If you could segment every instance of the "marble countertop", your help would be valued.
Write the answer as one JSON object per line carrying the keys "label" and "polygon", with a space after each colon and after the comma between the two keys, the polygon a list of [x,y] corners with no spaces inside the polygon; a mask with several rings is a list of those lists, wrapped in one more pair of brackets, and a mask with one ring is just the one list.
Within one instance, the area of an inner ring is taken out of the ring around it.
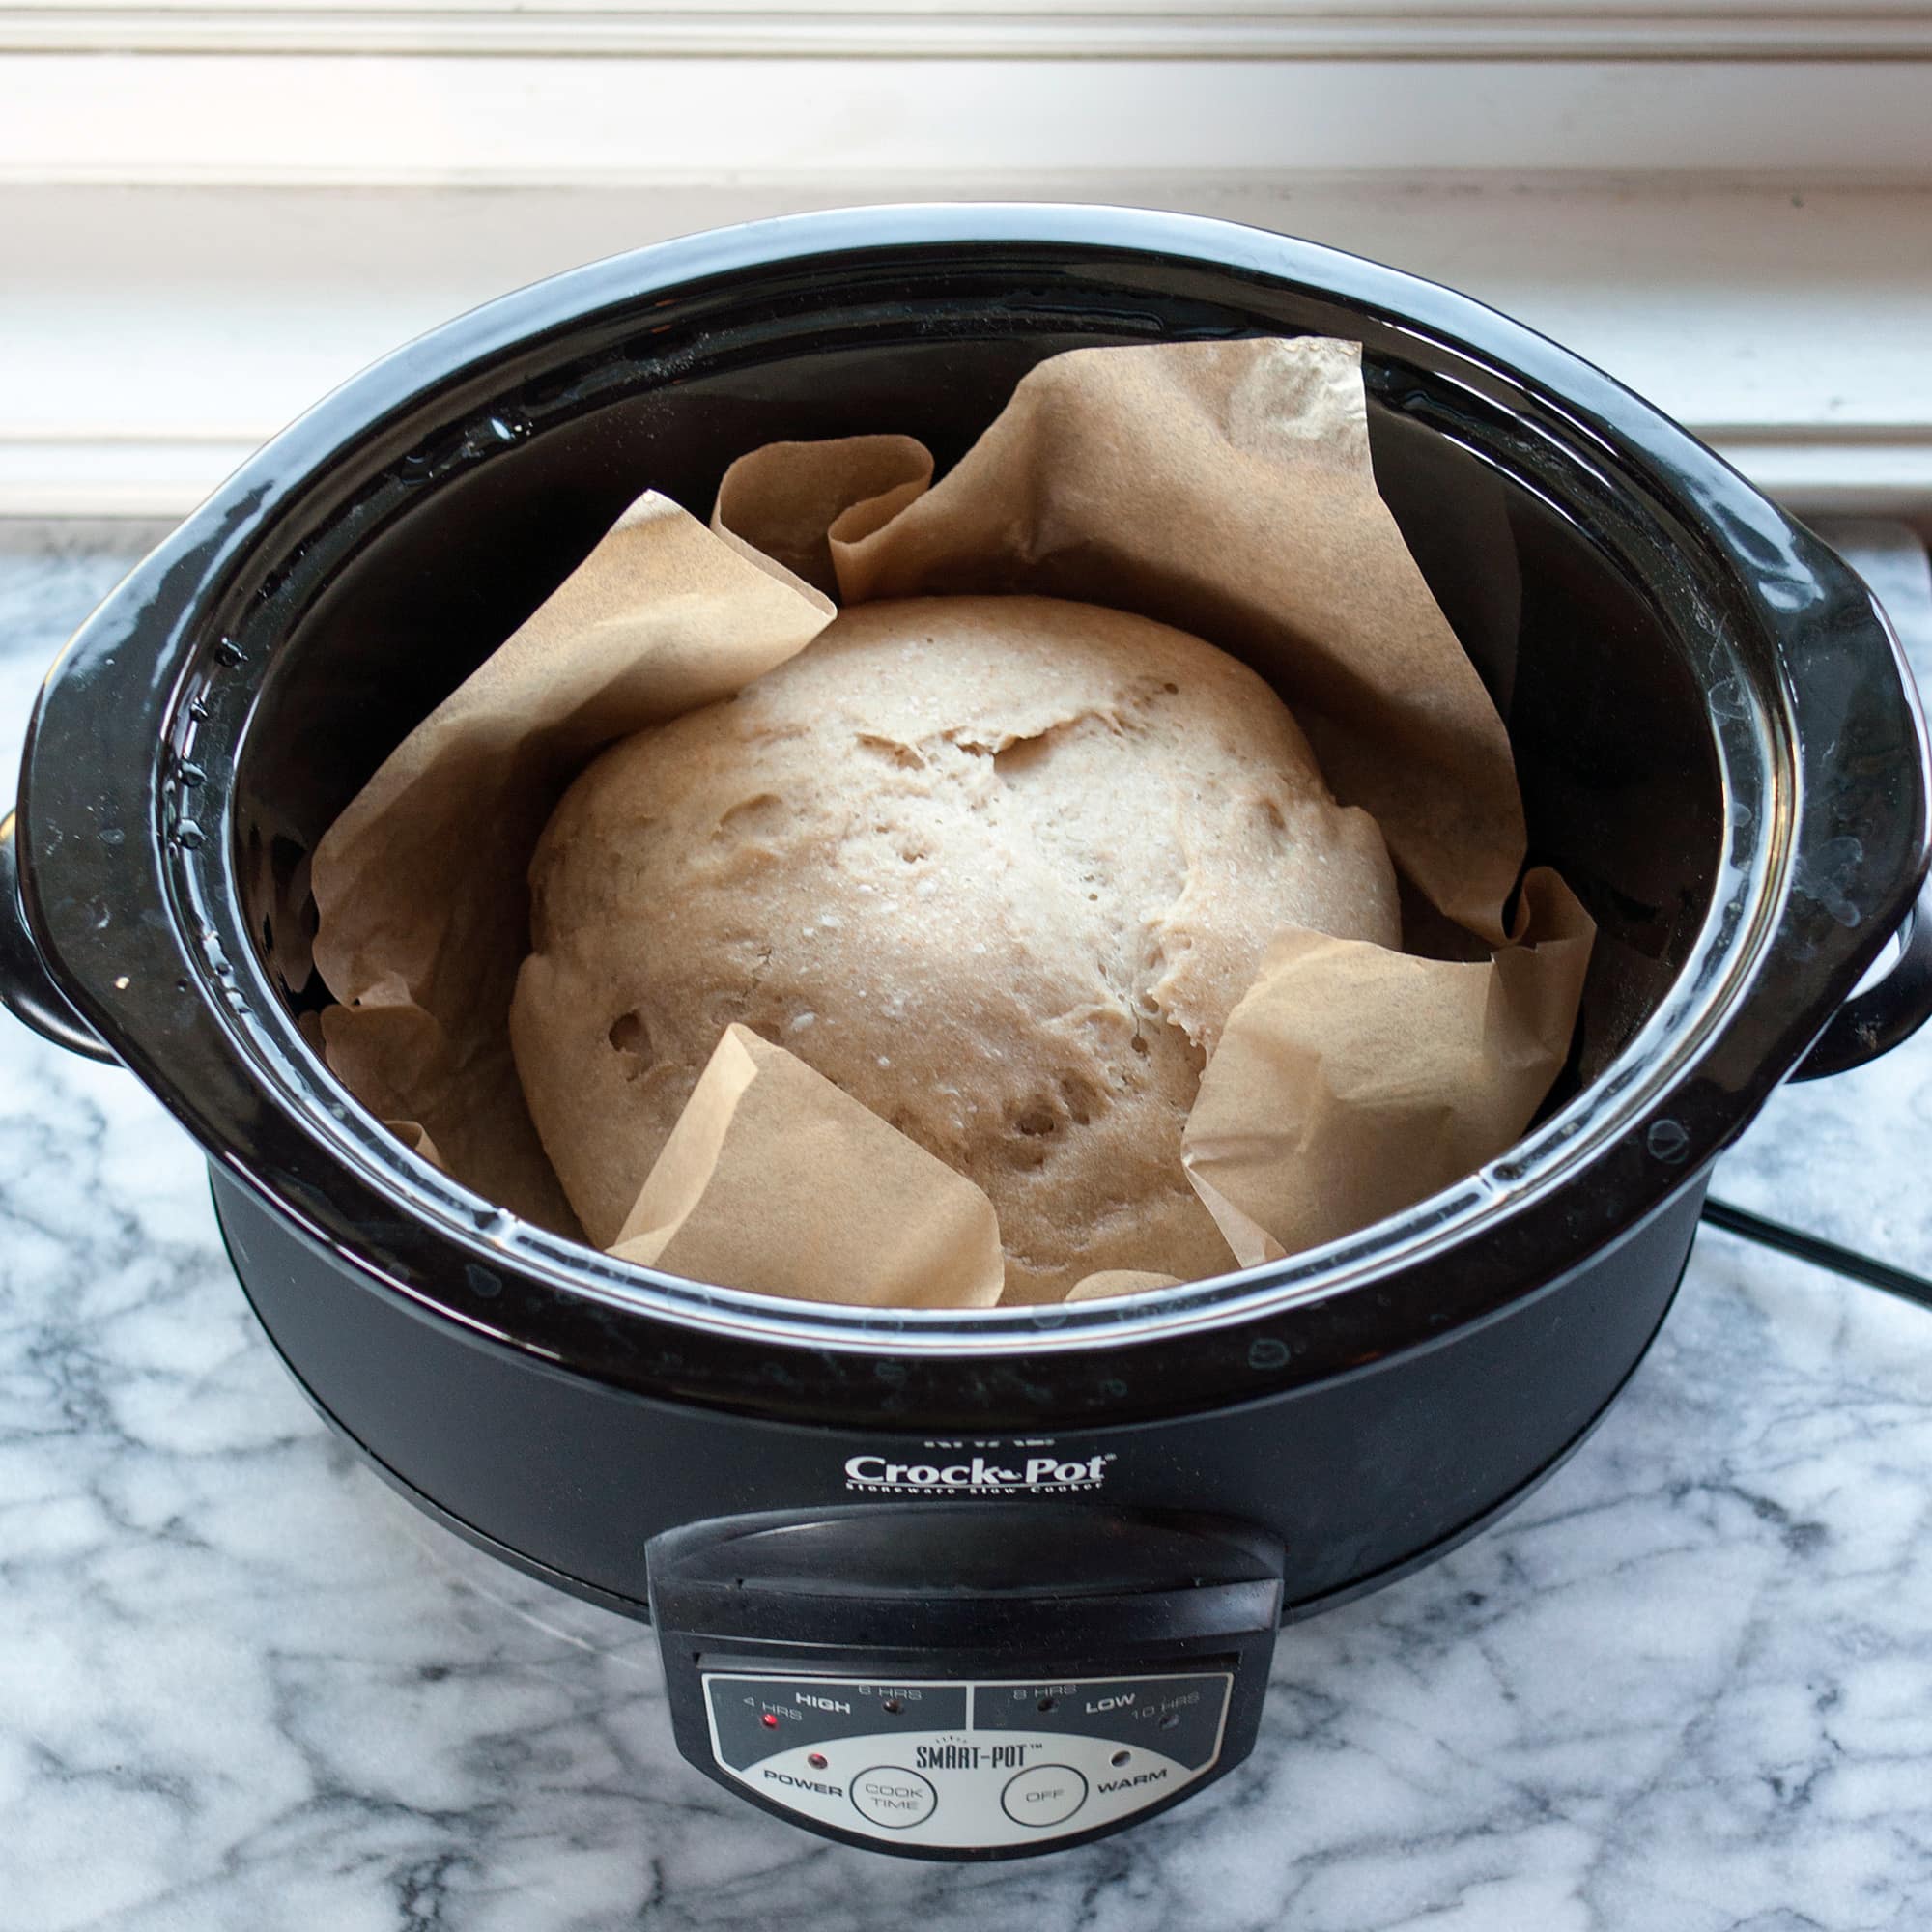
{"label": "marble countertop", "polygon": [[[1835,1932],[1923,1925],[1932,1910],[1932,1315],[1706,1230],[1664,1334],[1605,1425],[1522,1509],[1434,1568],[1282,1636],[1257,1754],[1212,1790],[1140,1830],[1056,1858],[990,1866],[920,1865],[827,1844],[741,1804],[676,1757],[651,1633],[502,1570],[413,1513],[330,1438],[258,1333],[219,1247],[198,1156],[131,1077],[70,1058],[0,1022],[0,1927],[6,1932],[605,1932],[618,1927],[1009,1928],[1040,1932]],[[1932,1268],[1932,1032],[1874,1068],[1778,1098],[1719,1171],[1721,1193],[1924,1271]],[[37,679],[64,637],[156,533],[133,526],[0,526],[0,771],[11,773]],[[1872,575],[1900,610],[1930,597],[1903,554],[1873,553]]]}

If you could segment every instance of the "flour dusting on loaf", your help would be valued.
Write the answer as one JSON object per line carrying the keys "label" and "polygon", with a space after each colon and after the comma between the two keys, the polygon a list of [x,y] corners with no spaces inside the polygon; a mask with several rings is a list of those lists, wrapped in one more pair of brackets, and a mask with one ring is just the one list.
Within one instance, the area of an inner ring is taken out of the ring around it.
{"label": "flour dusting on loaf", "polygon": [[611,1243],[725,1026],[737,1021],[783,1046],[984,1189],[995,1205],[1007,1257],[1007,1301],[1057,1299],[1090,1272],[1129,1268],[1195,1279],[1235,1265],[1180,1167],[1180,1135],[1208,1057],[1275,929],[1297,925],[1392,948],[1401,943],[1394,876],[1376,822],[1332,801],[1302,733],[1271,689],[1235,659],[1175,629],[1092,606],[1030,597],[953,597],[866,604],[845,611],[807,650],[738,695],[619,742],[582,772],[557,808],[531,862],[532,949],[518,981],[510,1023],[520,1077],[543,1143],[592,1242]]}

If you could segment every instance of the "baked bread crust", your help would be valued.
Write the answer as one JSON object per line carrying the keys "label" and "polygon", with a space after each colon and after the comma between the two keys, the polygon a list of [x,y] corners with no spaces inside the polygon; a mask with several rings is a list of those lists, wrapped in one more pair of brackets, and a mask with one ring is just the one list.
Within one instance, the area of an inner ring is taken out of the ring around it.
{"label": "baked bread crust", "polygon": [[510,1023],[520,1078],[547,1151],[592,1242],[611,1244],[725,1026],[737,1021],[783,1046],[987,1191],[1000,1217],[1009,1301],[1057,1300],[1090,1272],[1137,1268],[1191,1279],[1231,1269],[1234,1260],[1181,1171],[1180,1135],[1208,1057],[1276,929],[1295,925],[1394,948],[1401,936],[1394,874],[1375,820],[1332,802],[1304,736],[1273,691],[1236,660],[1171,627],[1093,606],[1016,595],[865,603],[844,612],[805,651],[738,695],[620,741],[580,775],[552,818],[530,865],[533,949],[519,976]]}

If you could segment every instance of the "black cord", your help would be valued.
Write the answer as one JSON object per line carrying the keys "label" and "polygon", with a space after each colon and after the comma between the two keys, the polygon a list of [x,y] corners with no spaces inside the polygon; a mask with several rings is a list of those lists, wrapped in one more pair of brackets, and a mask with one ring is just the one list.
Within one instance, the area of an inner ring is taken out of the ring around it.
{"label": "black cord", "polygon": [[1932,1281],[1916,1274],[1719,1200],[1707,1198],[1702,1208],[1702,1219],[1714,1227],[1880,1289],[1932,1310]]}

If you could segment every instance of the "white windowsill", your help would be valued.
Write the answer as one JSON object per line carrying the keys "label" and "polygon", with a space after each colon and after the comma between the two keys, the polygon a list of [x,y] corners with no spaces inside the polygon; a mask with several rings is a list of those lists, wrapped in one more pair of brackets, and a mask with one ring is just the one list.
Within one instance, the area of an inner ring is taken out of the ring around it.
{"label": "white windowsill", "polygon": [[[889,198],[870,182],[521,190],[0,187],[10,288],[0,310],[0,515],[179,515],[283,423],[355,370],[409,337],[494,295],[581,262],[681,231],[794,209]],[[1032,178],[909,180],[898,198],[1100,199],[1190,209],[1331,242],[1464,289],[1575,347],[1713,441],[1763,485],[1803,508],[1897,514],[1924,522],[1932,511],[1931,185],[1811,186],[1674,180],[1315,179],[1289,185],[1213,176],[1041,173]]]}

